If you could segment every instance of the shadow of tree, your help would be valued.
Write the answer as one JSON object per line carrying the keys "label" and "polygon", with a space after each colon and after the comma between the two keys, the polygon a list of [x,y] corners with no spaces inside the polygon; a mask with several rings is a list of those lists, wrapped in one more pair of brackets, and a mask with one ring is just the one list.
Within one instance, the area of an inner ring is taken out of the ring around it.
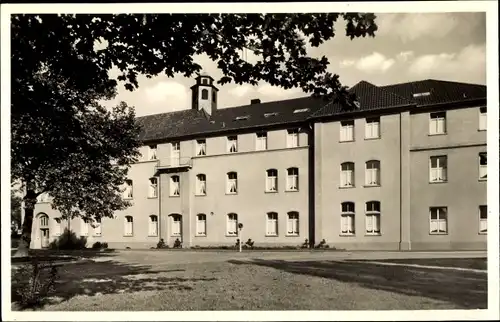
{"label": "shadow of tree", "polygon": [[[183,269],[160,270],[152,270],[150,265],[131,265],[109,260],[110,261],[94,262],[87,261],[79,263],[65,264],[58,266],[58,273],[59,277],[56,283],[55,292],[50,296],[59,299],[60,302],[79,295],[85,295],[89,296],[110,294],[129,293],[143,291],[151,291],[171,289],[184,290],[192,290],[193,283],[204,281],[213,281],[217,278],[193,278],[175,277],[168,273],[183,272]],[[19,301],[19,296],[15,294],[16,285],[12,284],[12,302]]]}
{"label": "shadow of tree", "polygon": [[476,309],[487,308],[487,274],[462,271],[440,270],[398,266],[389,266],[358,262],[336,261],[294,261],[254,259],[250,262],[246,261],[230,260],[228,263],[246,265],[256,265],[270,267],[291,273],[315,276],[332,279],[348,283],[355,283],[363,287],[408,295],[425,297],[450,302],[467,309]]}
{"label": "shadow of tree", "polygon": [[[53,250],[29,249],[29,257],[11,257],[11,263],[13,264],[30,262],[34,258],[40,261],[53,261],[51,262],[60,261],[69,261],[85,259],[91,259],[116,256],[115,250],[111,249],[101,250],[86,249],[82,250]],[[14,256],[15,250],[11,251],[11,256]]]}

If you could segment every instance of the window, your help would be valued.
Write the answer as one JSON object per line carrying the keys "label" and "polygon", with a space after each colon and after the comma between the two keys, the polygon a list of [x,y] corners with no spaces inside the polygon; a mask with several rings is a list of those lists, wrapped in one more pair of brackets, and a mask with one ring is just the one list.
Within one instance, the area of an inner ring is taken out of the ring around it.
{"label": "window", "polygon": [[479,233],[483,234],[487,233],[487,207],[486,205],[482,205],[480,206],[479,207]]}
{"label": "window", "polygon": [[101,218],[97,218],[96,217],[95,222],[93,225],[93,235],[96,236],[101,236],[102,234],[102,223]]}
{"label": "window", "polygon": [[380,138],[380,118],[376,117],[378,118],[368,118],[366,119],[365,130],[365,138],[367,139],[371,139]]}
{"label": "window", "polygon": [[276,116],[280,113],[275,112],[272,112],[268,113],[264,113],[264,117],[266,118],[274,116]]}
{"label": "window", "polygon": [[158,218],[156,215],[153,215],[149,216],[149,221],[148,236],[157,236],[158,234]]}
{"label": "window", "polygon": [[124,198],[127,199],[132,199],[133,197],[133,181],[129,179],[127,179],[126,181],[125,179],[125,183]]}
{"label": "window", "polygon": [[237,136],[228,136],[227,139],[227,149],[229,153],[234,153],[238,151]]}
{"label": "window", "polygon": [[206,155],[206,141],[205,139],[201,139],[196,141],[196,155],[198,156],[202,156]]}
{"label": "window", "polygon": [[266,192],[277,192],[277,185],[278,171],[275,169],[270,169],[266,171],[267,176],[266,177]]}
{"label": "window", "polygon": [[180,196],[180,177],[176,175],[170,177],[170,196]]}
{"label": "window", "polygon": [[157,145],[149,145],[148,148],[148,159],[151,160],[156,160],[157,158]]}
{"label": "window", "polygon": [[295,109],[293,113],[301,113],[309,111],[309,108],[304,108],[300,109]]}
{"label": "window", "polygon": [[202,84],[206,84],[205,85],[207,84],[207,79],[202,79]]}
{"label": "window", "polygon": [[287,147],[289,148],[298,147],[299,145],[299,133],[298,129],[289,129],[287,132]]}
{"label": "window", "polygon": [[298,191],[299,183],[299,169],[294,167],[292,168],[287,169],[287,191]]}
{"label": "window", "polygon": [[486,180],[487,178],[487,153],[485,152],[483,152],[479,154],[479,179],[482,180]]}
{"label": "window", "polygon": [[447,180],[447,156],[434,156],[430,158],[430,182],[446,182]]}
{"label": "window", "polygon": [[216,93],[214,90],[212,93],[212,102],[215,103],[216,103],[217,95],[216,97]]}
{"label": "window", "polygon": [[485,107],[480,107],[479,112],[479,130],[487,130],[487,108]]}
{"label": "window", "polygon": [[366,203],[366,233],[369,234],[376,234],[376,235],[380,234],[380,202],[376,201],[371,201]]}
{"label": "window", "polygon": [[266,132],[256,133],[256,149],[257,151],[266,150],[267,148],[267,134]]}
{"label": "window", "polygon": [[207,89],[203,89],[202,91],[202,95],[201,96],[202,100],[207,100],[208,98],[208,91]]}
{"label": "window", "polygon": [[196,195],[206,195],[206,175],[204,174],[198,174],[196,177]]}
{"label": "window", "polygon": [[354,235],[355,233],[355,206],[353,202],[343,202],[341,205],[341,234],[344,235]]}
{"label": "window", "polygon": [[354,182],[355,184],[354,177],[354,170],[355,170],[353,162],[346,162],[341,164],[341,171],[340,186],[343,187],[354,187]]}
{"label": "window", "polygon": [[198,214],[196,219],[196,235],[199,236],[206,236],[206,215],[204,214]]}
{"label": "window", "polygon": [[299,234],[299,216],[298,212],[289,212],[287,215],[287,235],[292,236],[298,236]]}
{"label": "window", "polygon": [[171,236],[181,236],[182,227],[182,216],[178,214],[175,214],[170,216],[171,224]]}
{"label": "window", "polygon": [[238,218],[237,214],[232,213],[227,215],[227,235],[230,236],[237,236],[238,234]]}
{"label": "window", "polygon": [[340,140],[341,142],[350,141],[354,141],[354,121],[352,120],[350,121],[343,121],[341,122],[340,135]]}
{"label": "window", "polygon": [[62,228],[61,223],[61,219],[59,218],[55,218],[54,221],[54,233],[53,231],[54,236],[60,236],[61,234]]}
{"label": "window", "polygon": [[235,172],[230,172],[228,173],[227,174],[227,182],[226,193],[229,194],[236,194],[237,192],[237,173]]}
{"label": "window", "polygon": [[124,235],[127,236],[132,236],[133,234],[133,217],[131,216],[126,216],[124,222]]}
{"label": "window", "polygon": [[430,210],[430,233],[433,234],[446,234],[447,232],[447,208],[445,207],[431,207]]}
{"label": "window", "polygon": [[274,212],[271,212],[267,214],[266,228],[266,236],[277,236],[278,234],[278,214]]}
{"label": "window", "polygon": [[365,185],[370,186],[376,186],[380,185],[380,161],[376,160],[371,160],[367,162],[366,162],[365,183]]}
{"label": "window", "polygon": [[432,94],[429,92],[422,92],[418,93],[414,93],[413,96],[414,98],[421,97],[429,96]]}
{"label": "window", "polygon": [[89,219],[83,218],[82,217],[80,224],[80,235],[83,236],[88,236],[89,230],[89,226],[90,222]]}
{"label": "window", "polygon": [[149,178],[149,197],[152,198],[156,198],[158,194],[158,179],[155,177],[151,177],[153,178]]}
{"label": "window", "polygon": [[49,219],[47,215],[46,214],[42,214],[44,215],[41,215],[39,219],[40,221],[40,227],[43,228],[48,228],[49,223]]}
{"label": "window", "polygon": [[249,115],[246,115],[242,116],[238,116],[233,120],[238,121],[245,120],[249,119],[250,116]]}
{"label": "window", "polygon": [[446,112],[437,112],[435,113],[430,113],[429,133],[430,135],[445,134],[446,132]]}

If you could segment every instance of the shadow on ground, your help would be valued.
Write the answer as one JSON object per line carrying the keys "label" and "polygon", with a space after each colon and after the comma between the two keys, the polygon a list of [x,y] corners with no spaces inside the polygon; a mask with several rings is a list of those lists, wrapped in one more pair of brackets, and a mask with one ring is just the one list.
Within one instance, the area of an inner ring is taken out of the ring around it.
{"label": "shadow on ground", "polygon": [[[144,265],[140,266],[121,263],[111,260],[103,261],[84,261],[73,263],[58,265],[58,273],[59,277],[56,283],[55,292],[50,296],[60,303],[63,301],[79,295],[98,296],[109,294],[129,293],[143,291],[150,291],[171,289],[186,290],[188,291],[193,289],[193,283],[201,281],[208,281],[217,280],[214,278],[194,278],[174,277],[175,272],[183,272],[183,269],[160,270],[154,270],[148,265]],[[12,301],[17,302],[19,298],[15,291],[16,289],[15,281],[13,279],[12,290]]]}
{"label": "shadow on ground", "polygon": [[487,274],[462,271],[439,270],[397,266],[390,266],[356,262],[328,261],[292,261],[255,259],[250,262],[246,261],[230,260],[229,262],[233,264],[266,266],[285,271],[290,273],[308,275],[332,279],[348,283],[355,283],[363,287],[414,296],[420,296],[453,303],[467,309],[476,309],[487,308]]}

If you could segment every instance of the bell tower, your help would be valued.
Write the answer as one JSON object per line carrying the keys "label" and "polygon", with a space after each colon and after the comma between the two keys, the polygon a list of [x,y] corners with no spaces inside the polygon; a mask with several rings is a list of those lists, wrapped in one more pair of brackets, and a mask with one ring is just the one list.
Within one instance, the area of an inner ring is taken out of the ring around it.
{"label": "bell tower", "polygon": [[210,76],[203,72],[199,76],[195,78],[196,82],[191,88],[192,94],[192,109],[203,110],[210,116],[217,110],[218,90],[214,85],[214,79]]}

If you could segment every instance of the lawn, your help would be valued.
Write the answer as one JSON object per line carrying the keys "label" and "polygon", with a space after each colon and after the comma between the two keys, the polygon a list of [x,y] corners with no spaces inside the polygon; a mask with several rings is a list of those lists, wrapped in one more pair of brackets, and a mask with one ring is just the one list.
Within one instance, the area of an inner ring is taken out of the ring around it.
{"label": "lawn", "polygon": [[377,262],[384,262],[402,264],[412,264],[425,266],[429,266],[450,267],[472,269],[483,270],[487,270],[487,258],[416,258],[414,259],[395,259],[377,260]]}
{"label": "lawn", "polygon": [[210,310],[392,310],[485,308],[487,303],[487,285],[486,274],[460,271],[445,271],[393,266],[385,266],[366,263],[343,261],[301,261],[268,259],[238,260],[233,259],[217,262],[173,264],[136,265],[104,259],[98,262],[86,262],[64,265],[59,268],[60,279],[52,303],[47,304],[41,309],[53,311],[65,310],[74,311],[105,311]]}

